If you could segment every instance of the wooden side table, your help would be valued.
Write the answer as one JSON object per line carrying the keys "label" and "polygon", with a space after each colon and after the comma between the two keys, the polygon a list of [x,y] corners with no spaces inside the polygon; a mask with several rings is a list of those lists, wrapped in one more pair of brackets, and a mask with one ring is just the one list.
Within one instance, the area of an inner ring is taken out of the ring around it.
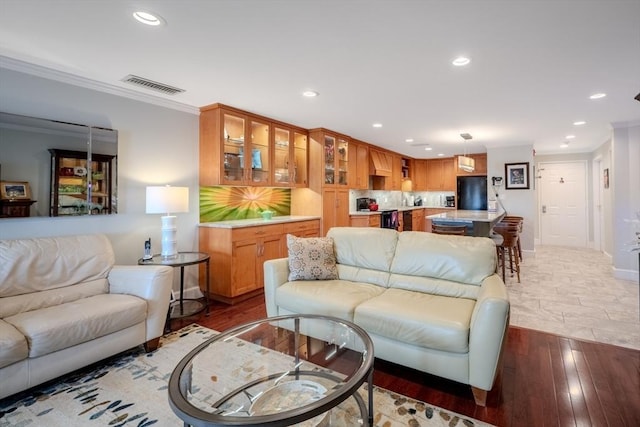
{"label": "wooden side table", "polygon": [[[146,260],[141,258],[137,261],[139,265],[162,265],[174,267],[180,267],[180,294],[179,299],[171,302],[168,313],[167,320],[181,318],[191,316],[199,313],[206,309],[206,316],[210,314],[209,296],[210,266],[210,258],[209,254],[201,252],[179,252],[175,258],[164,258],[158,254],[154,255],[152,259]],[[184,270],[185,266],[201,264],[206,262],[206,279],[207,287],[205,295],[205,304],[197,299],[188,299],[184,298]]]}

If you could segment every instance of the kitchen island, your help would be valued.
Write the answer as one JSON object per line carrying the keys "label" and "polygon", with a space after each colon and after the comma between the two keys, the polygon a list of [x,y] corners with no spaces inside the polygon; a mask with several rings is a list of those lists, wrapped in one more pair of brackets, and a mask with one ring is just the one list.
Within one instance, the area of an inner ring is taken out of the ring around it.
{"label": "kitchen island", "polygon": [[445,212],[428,216],[425,218],[433,223],[444,225],[466,225],[471,231],[471,235],[478,237],[489,237],[494,226],[504,217],[505,213],[502,209],[497,212],[491,212],[484,210],[452,210]]}

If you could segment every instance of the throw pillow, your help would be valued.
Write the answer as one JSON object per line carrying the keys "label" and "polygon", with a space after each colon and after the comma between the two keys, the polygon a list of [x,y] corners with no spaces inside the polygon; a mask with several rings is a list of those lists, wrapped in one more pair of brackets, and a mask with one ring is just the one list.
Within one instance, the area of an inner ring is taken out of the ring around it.
{"label": "throw pillow", "polygon": [[289,281],[304,280],[330,280],[338,278],[335,253],[334,254],[333,238],[302,238],[287,234],[287,242],[289,257]]}

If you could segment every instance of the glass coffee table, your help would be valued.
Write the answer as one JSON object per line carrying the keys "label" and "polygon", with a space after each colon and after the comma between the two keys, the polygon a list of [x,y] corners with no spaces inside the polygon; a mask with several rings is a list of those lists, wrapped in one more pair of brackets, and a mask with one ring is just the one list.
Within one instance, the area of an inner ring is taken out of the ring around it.
{"label": "glass coffee table", "polygon": [[370,426],[373,422],[372,380],[374,355],[372,341],[365,331],[353,323],[331,317],[311,315],[292,315],[268,318],[238,326],[215,336],[202,343],[180,361],[170,377],[168,393],[170,406],[186,426],[237,426],[242,425],[283,426],[297,425],[307,427],[334,426]]}

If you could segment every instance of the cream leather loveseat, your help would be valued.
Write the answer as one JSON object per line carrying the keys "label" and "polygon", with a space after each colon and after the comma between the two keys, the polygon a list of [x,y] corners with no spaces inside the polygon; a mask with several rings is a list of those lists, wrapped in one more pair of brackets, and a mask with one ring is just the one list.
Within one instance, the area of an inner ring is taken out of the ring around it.
{"label": "cream leather loveseat", "polygon": [[114,266],[115,258],[110,241],[103,235],[76,236],[15,240],[0,240],[0,399],[141,344],[145,344],[148,351],[156,348],[165,323],[172,285],[173,273],[171,267],[157,266]]}
{"label": "cream leather loveseat", "polygon": [[491,239],[462,236],[447,236],[421,232],[398,232],[388,229],[366,228],[332,228],[326,236],[333,239],[338,278],[334,280],[289,280],[289,258],[268,261],[264,264],[266,309],[269,316],[298,313],[328,315],[351,321],[365,329],[374,341],[375,357],[470,385],[477,404],[485,406],[487,393],[493,387],[506,337],[510,308],[506,287],[495,271],[497,251]]}

